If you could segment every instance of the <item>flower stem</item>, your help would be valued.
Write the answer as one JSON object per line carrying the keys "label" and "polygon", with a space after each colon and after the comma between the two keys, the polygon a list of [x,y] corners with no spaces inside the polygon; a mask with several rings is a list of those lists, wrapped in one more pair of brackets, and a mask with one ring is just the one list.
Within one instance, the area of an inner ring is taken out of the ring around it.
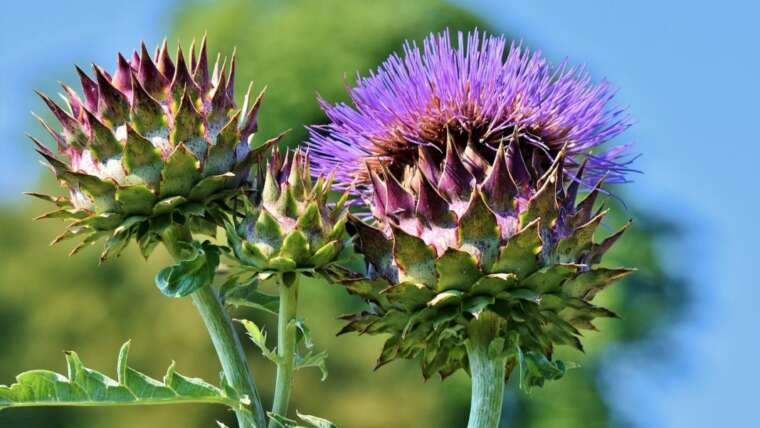
{"label": "flower stem", "polygon": [[505,380],[505,369],[506,361],[505,357],[489,355],[489,344],[498,336],[501,320],[493,314],[485,312],[478,319],[471,321],[468,329],[469,339],[467,343],[467,350],[472,382],[471,401],[468,428],[498,428],[501,414]]}
{"label": "flower stem", "polygon": [[[192,293],[191,297],[208,331],[223,370],[226,381],[242,396],[247,395],[250,402],[248,408],[235,410],[239,428],[264,428],[266,424],[265,414],[248,364],[241,344],[232,324],[215,290],[211,285],[207,285]],[[192,242],[192,236],[186,227],[174,226],[162,232],[162,241],[175,260],[181,260],[183,255],[183,248],[187,243]]]}
{"label": "flower stem", "polygon": [[[278,322],[278,358],[275,391],[272,413],[280,415],[287,416],[288,407],[293,384],[294,360],[296,348],[296,328],[295,321],[297,309],[298,285],[298,277],[296,273],[289,284],[281,280],[279,285],[280,295]],[[274,421],[270,421],[269,428],[274,428],[278,426]]]}

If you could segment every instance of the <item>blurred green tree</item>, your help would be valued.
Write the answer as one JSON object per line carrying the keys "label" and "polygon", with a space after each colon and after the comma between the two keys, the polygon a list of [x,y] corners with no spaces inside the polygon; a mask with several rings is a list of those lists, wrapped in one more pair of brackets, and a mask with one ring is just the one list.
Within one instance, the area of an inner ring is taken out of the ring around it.
{"label": "blurred green tree", "polygon": [[[98,266],[95,248],[69,259],[64,248],[46,246],[61,229],[60,223],[32,223],[31,218],[47,207],[31,201],[20,207],[0,207],[0,229],[5,230],[0,253],[0,383],[9,383],[20,370],[35,368],[66,369],[61,350],[76,349],[89,366],[113,374],[119,344],[132,337],[131,364],[159,377],[172,358],[184,373],[216,379],[219,368],[205,332],[188,299],[165,299],[152,284],[154,273],[169,261],[165,254],[157,252],[146,264],[132,247],[120,259]],[[407,40],[419,40],[430,31],[487,28],[477,17],[458,7],[435,0],[408,1],[270,0],[213,0],[184,3],[174,16],[170,40],[188,41],[208,31],[210,52],[230,53],[237,46],[238,102],[249,80],[255,80],[255,91],[268,84],[269,89],[262,108],[260,142],[287,128],[294,128],[285,143],[293,146],[306,138],[303,126],[324,120],[314,96],[317,92],[332,102],[346,98],[343,83],[357,72],[366,73]],[[310,324],[317,346],[328,349],[330,378],[320,383],[318,370],[298,372],[293,408],[303,412],[325,416],[345,427],[378,428],[396,426],[423,428],[462,427],[466,416],[469,397],[468,380],[460,373],[442,383],[436,380],[423,382],[415,362],[397,362],[375,373],[371,372],[383,338],[334,337],[341,325],[335,316],[352,311],[361,304],[338,287],[304,284],[301,315]],[[634,228],[620,243],[609,263],[636,266],[642,270],[605,296],[624,319],[609,321],[600,334],[587,334],[587,356],[567,355],[584,366],[527,398],[510,388],[505,426],[556,427],[616,426],[597,378],[604,356],[598,352],[602,344],[627,343],[632,346],[657,337],[658,328],[680,307],[684,285],[670,278],[662,268],[655,244],[673,227],[645,218],[638,219]],[[212,427],[217,419],[231,424],[232,416],[222,408],[181,406],[129,409],[24,409],[0,412],[0,427],[88,428],[93,427]],[[271,397],[274,370],[252,346],[246,345],[263,397]],[[241,312],[240,316],[272,328],[274,319],[261,313]],[[54,188],[51,182],[42,182],[40,188]]]}

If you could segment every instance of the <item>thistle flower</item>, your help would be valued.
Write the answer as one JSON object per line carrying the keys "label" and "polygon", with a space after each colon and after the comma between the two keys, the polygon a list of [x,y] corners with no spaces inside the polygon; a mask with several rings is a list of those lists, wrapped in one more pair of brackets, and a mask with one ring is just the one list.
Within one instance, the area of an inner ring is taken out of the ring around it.
{"label": "thistle flower", "polygon": [[[326,135],[315,133],[312,148],[320,154],[315,167],[337,170],[339,175],[356,174],[355,165],[362,162],[366,180],[364,198],[374,218],[374,226],[352,216],[349,222],[367,266],[367,276],[336,280],[371,303],[368,310],[344,317],[349,323],[342,331],[390,335],[378,361],[378,367],[397,358],[419,358],[426,378],[438,373],[444,378],[460,368],[472,369],[473,361],[499,360],[503,374],[518,365],[524,386],[539,385],[564,374],[564,363],[552,360],[556,345],[568,345],[582,350],[581,329],[594,329],[595,318],[616,316],[612,312],[591,302],[599,291],[630,273],[631,269],[598,267],[602,256],[622,234],[626,227],[597,243],[593,238],[607,211],[595,206],[605,180],[620,181],[626,168],[615,160],[622,150],[615,147],[600,155],[590,155],[589,151],[628,126],[618,113],[603,110],[610,96],[606,85],[592,87],[573,70],[553,72],[538,55],[527,57],[514,47],[505,64],[502,60],[504,39],[491,37],[481,41],[478,32],[470,35],[467,48],[451,49],[447,34],[427,39],[425,55],[408,46],[405,61],[392,56],[378,74],[364,80],[352,92],[358,111],[340,105],[327,111],[333,120]],[[478,332],[483,324],[488,333],[481,350],[470,352],[482,338]],[[578,194],[587,185],[591,192],[577,204]]]}
{"label": "thistle flower", "polygon": [[346,227],[348,211],[346,205],[348,193],[330,207],[327,200],[333,179],[321,176],[314,182],[310,176],[309,156],[298,150],[292,153],[288,152],[284,157],[275,149],[266,168],[266,176],[256,181],[261,184],[245,202],[244,210],[245,216],[237,225],[229,221],[225,223],[228,240],[237,258],[241,263],[261,272],[301,272],[309,275],[323,271],[339,261],[339,256],[346,244]]}
{"label": "thistle flower", "polygon": [[192,47],[189,65],[180,47],[173,62],[165,40],[152,58],[145,45],[128,60],[119,53],[113,75],[93,64],[94,79],[77,66],[82,88],[82,96],[63,83],[65,109],[43,94],[39,94],[63,127],[59,132],[39,118],[57,144],[58,155],[32,137],[37,149],[69,194],[61,197],[30,193],[56,204],[58,209],[38,218],[60,218],[76,220],[53,243],[79,236],[84,237],[83,242],[73,250],[72,254],[102,237],[108,237],[101,259],[120,252],[133,236],[146,258],[160,239],[160,232],[173,223],[189,224],[195,230],[213,234],[220,221],[217,211],[226,207],[226,199],[236,194],[238,188],[249,184],[249,171],[252,164],[271,142],[255,150],[250,149],[249,138],[257,129],[257,117],[263,93],[256,99],[251,108],[236,109],[234,98],[235,56],[228,64],[217,60],[210,75],[205,36],[198,57]]}
{"label": "thistle flower", "polygon": [[600,176],[608,175],[608,182],[623,182],[630,162],[626,157],[626,145],[603,150],[598,147],[627,129],[630,123],[622,110],[609,106],[614,94],[608,82],[594,84],[584,68],[567,66],[553,67],[538,53],[513,45],[505,57],[506,41],[504,37],[487,36],[476,31],[467,35],[467,44],[462,33],[458,33],[458,46],[452,46],[449,31],[427,37],[422,51],[414,44],[405,44],[403,57],[394,54],[375,72],[366,77],[358,77],[357,85],[348,92],[354,107],[341,103],[332,105],[321,99],[322,107],[331,123],[310,128],[315,171],[325,173],[335,171],[337,183],[356,183],[359,190],[366,189],[370,179],[364,167],[367,162],[374,168],[383,162],[394,175],[418,161],[418,147],[426,147],[430,157],[439,163],[444,156],[446,136],[451,134],[460,152],[475,154],[492,163],[500,142],[515,142],[514,152],[527,167],[523,177],[534,185],[552,163],[563,146],[568,148],[567,171],[587,159],[586,176],[590,184]]}
{"label": "thistle flower", "polygon": [[[437,372],[444,378],[459,368],[468,367],[465,346],[468,339],[467,324],[487,313],[495,314],[504,322],[497,335],[517,346],[524,353],[550,362],[555,345],[568,345],[582,350],[580,329],[594,329],[594,318],[616,316],[610,311],[590,302],[601,289],[630,273],[630,269],[598,267],[602,256],[622,234],[626,227],[598,243],[591,239],[608,211],[594,210],[602,181],[579,203],[575,202],[583,171],[567,186],[561,182],[561,167],[566,155],[562,151],[553,165],[538,182],[539,188],[522,209],[516,208],[514,185],[509,177],[504,147],[498,147],[495,162],[486,169],[484,184],[476,185],[474,180],[455,181],[456,173],[469,174],[451,143],[440,184],[433,184],[422,168],[414,168],[401,183],[385,168],[382,179],[370,171],[376,197],[373,209],[380,227],[374,227],[354,217],[351,224],[358,238],[358,249],[367,261],[370,277],[342,281],[349,291],[371,301],[371,310],[345,317],[349,322],[342,332],[391,333],[378,361],[378,367],[397,358],[420,358],[425,378]],[[517,364],[514,355],[507,364]]]}

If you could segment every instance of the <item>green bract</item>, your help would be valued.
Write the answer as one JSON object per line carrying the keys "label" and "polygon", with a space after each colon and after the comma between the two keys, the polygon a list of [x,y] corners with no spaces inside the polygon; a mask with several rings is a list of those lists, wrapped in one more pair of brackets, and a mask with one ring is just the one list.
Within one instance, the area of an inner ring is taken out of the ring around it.
{"label": "green bract", "polygon": [[306,274],[321,273],[340,261],[340,255],[347,242],[346,226],[348,211],[346,207],[347,193],[334,204],[328,204],[332,178],[319,177],[315,182],[310,177],[308,156],[297,150],[282,157],[276,149],[270,160],[261,184],[244,206],[245,217],[239,223],[227,222],[226,227],[228,240],[237,258],[242,264],[260,272],[301,272]]}
{"label": "green bract", "polygon": [[257,129],[257,115],[263,95],[258,96],[251,108],[236,109],[234,98],[235,57],[229,62],[216,63],[209,75],[205,37],[198,58],[193,47],[189,66],[179,48],[174,62],[170,57],[165,41],[152,58],[145,47],[129,61],[119,54],[116,69],[112,75],[94,65],[95,80],[77,67],[83,88],[83,98],[64,84],[66,109],[60,107],[45,95],[39,94],[63,127],[60,133],[39,119],[57,143],[58,155],[34,139],[40,153],[69,193],[66,198],[31,193],[56,204],[58,208],[38,218],[61,218],[73,220],[68,229],[53,242],[81,236],[84,240],[72,253],[103,237],[108,238],[101,259],[118,253],[134,236],[146,258],[160,239],[161,232],[173,223],[189,224],[194,231],[212,234],[221,221],[218,209],[226,210],[228,199],[236,194],[238,188],[248,185],[251,166],[272,142],[253,150],[249,145],[250,138]]}
{"label": "green bract", "polygon": [[562,169],[565,153],[561,152],[535,189],[522,186],[509,173],[515,169],[516,151],[499,148],[492,164],[472,151],[461,154],[451,142],[441,166],[429,162],[408,170],[400,180],[385,168],[382,179],[370,170],[374,193],[373,213],[379,221],[379,229],[353,217],[350,222],[358,237],[358,246],[367,263],[371,278],[356,278],[342,281],[349,291],[371,301],[370,310],[344,318],[350,322],[342,332],[390,333],[378,362],[378,367],[397,358],[420,358],[424,377],[439,373],[443,378],[468,365],[466,346],[469,323],[487,313],[497,315],[499,328],[492,351],[505,356],[508,370],[519,364],[528,385],[541,384],[544,378],[557,378],[565,371],[562,363],[551,361],[555,345],[568,345],[582,350],[580,329],[593,329],[594,318],[615,316],[611,311],[591,303],[596,293],[631,271],[596,266],[604,252],[620,237],[622,230],[598,244],[591,239],[606,213],[592,211],[601,182],[576,206],[575,202],[583,167],[567,187]]}

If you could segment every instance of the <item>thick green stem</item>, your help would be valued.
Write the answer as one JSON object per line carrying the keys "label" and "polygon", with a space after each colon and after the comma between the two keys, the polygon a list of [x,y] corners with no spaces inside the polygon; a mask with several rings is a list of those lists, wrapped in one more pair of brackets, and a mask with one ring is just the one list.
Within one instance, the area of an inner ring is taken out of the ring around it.
{"label": "thick green stem", "polygon": [[468,428],[498,428],[501,414],[505,380],[505,357],[489,355],[489,344],[498,336],[501,320],[493,314],[486,312],[481,315],[479,319],[471,321],[468,329],[469,339],[467,343],[467,351],[472,382],[471,401]]}
{"label": "thick green stem", "polygon": [[[292,282],[286,285],[286,281],[280,281],[280,302],[278,320],[278,359],[275,390],[272,413],[287,416],[289,402],[293,384],[294,360],[296,348],[296,327],[295,323],[297,308],[298,286],[298,278],[295,274]],[[269,428],[279,427],[274,421],[270,421]]]}
{"label": "thick green stem", "polygon": [[199,289],[191,295],[193,302],[197,308],[210,335],[213,344],[223,369],[226,380],[238,393],[247,395],[250,400],[249,408],[245,411],[236,411],[239,428],[262,428],[266,426],[265,414],[239,339],[214,289],[210,285]]}
{"label": "thick green stem", "polygon": [[[250,403],[247,409],[235,411],[239,428],[264,428],[266,424],[266,419],[262,404],[254,382],[253,377],[237,334],[214,288],[210,285],[199,289],[190,295],[208,331],[223,370],[226,381],[240,394],[248,396]],[[178,260],[182,260],[184,247],[193,239],[188,229],[176,226],[166,229],[162,234],[162,241],[171,255]]]}

